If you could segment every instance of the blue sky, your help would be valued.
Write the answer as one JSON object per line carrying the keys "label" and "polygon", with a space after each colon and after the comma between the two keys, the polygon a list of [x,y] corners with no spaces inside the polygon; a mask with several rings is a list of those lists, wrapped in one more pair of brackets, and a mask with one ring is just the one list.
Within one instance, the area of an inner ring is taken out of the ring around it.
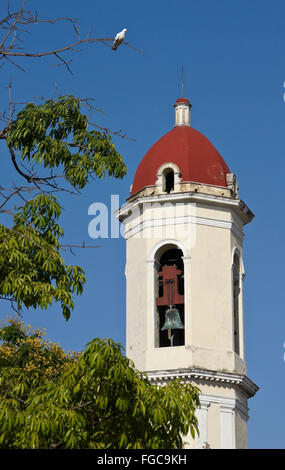
{"label": "blue sky", "polygon": [[[115,52],[99,43],[81,47],[80,53],[68,54],[74,75],[55,65],[53,58],[17,62],[25,67],[26,73],[7,64],[1,70],[1,105],[8,106],[7,85],[12,77],[14,101],[25,102],[37,97],[55,96],[56,86],[63,93],[96,98],[96,104],[106,115],[98,113],[92,118],[101,126],[124,131],[132,140],[113,138],[127,165],[128,173],[123,180],[107,179],[90,183],[80,197],[63,196],[64,211],[62,217],[66,243],[82,243],[98,245],[95,249],[77,250],[76,257],[66,252],[66,262],[83,266],[88,277],[84,294],[78,298],[70,320],[66,322],[56,306],[46,311],[29,311],[24,313],[24,321],[36,327],[45,327],[50,339],[61,344],[67,350],[80,350],[94,337],[110,337],[125,345],[125,242],[123,238],[92,240],[88,235],[88,225],[92,218],[88,213],[88,207],[96,201],[110,205],[111,194],[119,194],[121,205],[127,197],[137,165],[152,144],[173,127],[174,120],[173,103],[181,94],[181,65],[184,65],[184,93],[192,102],[192,125],[214,144],[238,179],[241,197],[257,217],[245,228],[244,255],[245,272],[245,332],[248,375],[261,388],[250,402],[249,448],[284,448],[284,382],[285,369],[284,286],[284,256],[282,235],[284,230],[284,180],[285,80],[284,29],[285,3],[281,0],[238,0],[163,0],[136,2],[128,0],[101,2],[95,0],[38,2],[31,0],[26,4],[30,9],[37,8],[41,18],[74,17],[80,21],[82,37],[86,35],[91,24],[91,37],[111,37],[123,27],[127,27],[127,40],[145,55],[123,45]],[[72,42],[75,36],[70,23],[37,26],[25,38],[25,46],[36,51],[59,47]],[[0,185],[17,180],[2,142]],[[8,305],[2,301],[2,319],[11,311]],[[7,12],[3,0],[0,9],[1,19]]]}

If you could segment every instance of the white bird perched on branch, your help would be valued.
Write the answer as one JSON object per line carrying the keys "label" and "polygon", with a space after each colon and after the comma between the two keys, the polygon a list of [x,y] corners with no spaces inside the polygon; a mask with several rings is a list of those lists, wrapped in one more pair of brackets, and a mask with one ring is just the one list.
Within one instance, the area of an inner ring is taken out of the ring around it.
{"label": "white bird perched on branch", "polygon": [[125,38],[125,34],[127,30],[125,27],[123,30],[116,35],[114,41],[113,45],[112,50],[116,50],[119,46],[124,40]]}

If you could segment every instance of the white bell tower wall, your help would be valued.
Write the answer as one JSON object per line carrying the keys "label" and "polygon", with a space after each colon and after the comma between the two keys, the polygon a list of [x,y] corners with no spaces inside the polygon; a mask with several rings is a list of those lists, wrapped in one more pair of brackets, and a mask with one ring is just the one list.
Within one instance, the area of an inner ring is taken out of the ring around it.
{"label": "white bell tower wall", "polygon": [[[177,202],[175,195],[169,195],[166,202],[149,198],[141,204],[138,211],[136,204],[132,208],[134,215],[125,220],[127,252],[126,266],[127,296],[127,355],[134,361],[138,368],[145,370],[154,370],[197,367],[214,370],[226,370],[230,372],[246,373],[246,365],[244,359],[242,281],[240,285],[239,304],[239,330],[240,354],[234,353],[233,285],[233,253],[238,251],[242,267],[242,220],[233,215],[234,208],[229,204],[216,205],[213,201],[179,200],[179,210],[174,209]],[[162,247],[177,247],[183,251],[185,304],[185,345],[161,349],[155,345],[156,306],[155,299],[155,279],[158,261],[156,255]],[[180,215],[183,208],[184,214]]]}
{"label": "white bell tower wall", "polygon": [[[161,185],[142,191],[141,195],[132,198],[116,213],[125,226],[126,250],[126,266],[125,270],[127,291],[126,354],[135,364],[138,369],[146,372],[153,383],[162,386],[175,379],[198,386],[201,392],[200,398],[201,406],[197,411],[200,434],[194,441],[191,436],[185,436],[184,448],[247,448],[248,399],[259,389],[246,375],[244,339],[243,282],[244,277],[243,256],[243,226],[251,220],[253,215],[242,201],[225,193],[226,189],[190,183],[186,185],[174,179],[174,191],[166,194],[161,189]],[[184,344],[179,346],[159,347],[157,339],[157,274],[161,270],[160,259],[164,252],[173,248],[181,250],[184,270]],[[180,172],[174,167],[174,175]]]}

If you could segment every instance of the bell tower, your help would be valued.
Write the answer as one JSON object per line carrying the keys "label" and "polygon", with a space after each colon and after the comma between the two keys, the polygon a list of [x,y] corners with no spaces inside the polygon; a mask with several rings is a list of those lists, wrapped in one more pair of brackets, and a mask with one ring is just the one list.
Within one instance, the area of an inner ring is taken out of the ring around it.
{"label": "bell tower", "polygon": [[127,202],[117,211],[117,216],[124,225],[126,244],[126,355],[135,362],[137,368],[147,373],[154,384],[163,385],[176,378],[185,383],[190,382],[199,387],[201,407],[197,412],[200,434],[194,441],[187,437],[185,446],[193,448],[247,448],[247,421],[249,416],[248,399],[256,394],[258,388],[247,376],[244,346],[243,284],[244,280],[243,250],[244,226],[253,220],[254,215],[239,196],[236,176],[232,173],[219,153],[206,137],[191,127],[191,104],[184,96],[175,102],[175,126],[152,146],[138,166]]}

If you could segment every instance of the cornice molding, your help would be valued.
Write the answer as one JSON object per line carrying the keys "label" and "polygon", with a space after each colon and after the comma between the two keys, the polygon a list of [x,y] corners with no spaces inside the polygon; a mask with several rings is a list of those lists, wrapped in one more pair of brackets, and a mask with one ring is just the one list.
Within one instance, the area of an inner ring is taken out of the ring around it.
{"label": "cornice molding", "polygon": [[184,201],[190,203],[200,202],[221,205],[233,210],[238,211],[244,215],[250,213],[252,214],[243,201],[237,199],[225,198],[210,195],[187,193],[174,193],[174,194],[146,196],[126,203],[113,214],[122,222],[136,210],[140,222],[133,226],[123,234],[126,239],[136,235],[143,230],[150,228],[171,225],[188,224],[186,223],[211,226],[230,230],[242,241],[244,237],[243,231],[233,222],[226,221],[219,219],[209,218],[192,215],[150,219],[141,220],[143,215],[139,208],[146,207],[152,204],[159,203],[181,203]]}
{"label": "cornice molding", "polygon": [[181,192],[177,193],[153,195],[137,197],[134,200],[130,201],[129,200],[114,213],[116,217],[124,219],[133,208],[138,205],[161,202],[180,202],[184,200],[188,202],[200,202],[225,206],[229,206],[238,211],[241,215],[247,219],[246,223],[250,222],[255,216],[242,199],[235,199],[223,196],[218,196],[188,191],[190,192]]}
{"label": "cornice molding", "polygon": [[235,235],[242,241],[244,237],[244,233],[232,222],[215,219],[196,216],[179,216],[177,217],[168,217],[160,219],[148,219],[144,220],[125,232],[124,235],[126,239],[130,238],[136,235],[143,230],[153,227],[158,227],[170,225],[191,224],[203,225],[231,230],[232,230]]}
{"label": "cornice molding", "polygon": [[170,381],[178,379],[181,383],[187,383],[190,381],[200,381],[212,383],[218,383],[222,385],[233,385],[245,392],[248,398],[253,397],[259,388],[256,384],[249,379],[246,375],[229,373],[227,372],[219,372],[194,368],[192,369],[182,369],[162,371],[148,371],[147,374],[151,382],[161,385],[165,385]]}

